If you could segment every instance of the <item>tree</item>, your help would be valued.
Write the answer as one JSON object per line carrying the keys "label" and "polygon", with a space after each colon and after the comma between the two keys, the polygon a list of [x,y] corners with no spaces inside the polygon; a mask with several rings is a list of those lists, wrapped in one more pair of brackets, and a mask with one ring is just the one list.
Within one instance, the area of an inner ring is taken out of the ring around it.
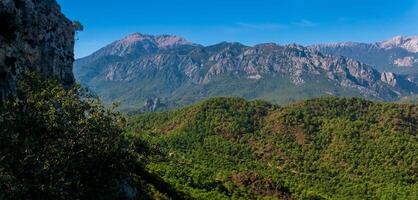
{"label": "tree", "polygon": [[84,26],[82,25],[80,21],[75,20],[74,22],[73,20],[73,27],[76,32],[81,31],[85,30],[84,29]]}

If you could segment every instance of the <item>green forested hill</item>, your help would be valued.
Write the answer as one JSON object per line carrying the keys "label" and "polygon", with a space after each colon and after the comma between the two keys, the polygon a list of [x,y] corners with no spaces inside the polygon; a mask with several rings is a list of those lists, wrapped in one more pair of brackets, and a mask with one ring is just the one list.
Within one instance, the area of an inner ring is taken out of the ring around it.
{"label": "green forested hill", "polygon": [[376,103],[356,98],[337,98],[329,97],[310,100],[284,107],[280,107],[259,101],[247,101],[237,98],[216,98],[207,100],[189,107],[174,111],[141,115],[133,117],[129,123],[129,136],[143,138],[151,147],[159,150],[149,156],[146,166],[147,170],[190,197],[200,199],[321,199],[417,199],[418,195],[417,173],[418,151],[417,135],[418,121],[418,107],[413,105],[404,105],[385,103]]}

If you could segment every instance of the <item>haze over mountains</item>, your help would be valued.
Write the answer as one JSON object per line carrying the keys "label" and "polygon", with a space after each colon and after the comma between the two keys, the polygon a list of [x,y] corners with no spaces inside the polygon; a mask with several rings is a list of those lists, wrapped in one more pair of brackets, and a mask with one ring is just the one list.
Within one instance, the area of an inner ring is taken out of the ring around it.
{"label": "haze over mountains", "polygon": [[[345,96],[360,96],[371,99],[391,101],[410,95],[418,93],[418,88],[413,76],[418,67],[414,66],[417,58],[417,37],[397,37],[388,41],[374,44],[348,43],[329,44],[306,47],[294,44],[283,46],[271,43],[256,45],[252,47],[237,43],[224,42],[210,46],[195,44],[177,36],[166,35],[156,36],[134,33],[103,48],[89,56],[76,61],[74,67],[75,76],[82,84],[87,86],[103,98],[105,102],[120,101],[127,110],[142,107],[142,111],[150,111],[186,105],[208,97],[219,96],[239,96],[248,99],[262,99],[277,103],[286,103],[301,99],[326,95]],[[401,72],[400,76],[389,71]],[[394,70],[401,67],[409,70]]]}

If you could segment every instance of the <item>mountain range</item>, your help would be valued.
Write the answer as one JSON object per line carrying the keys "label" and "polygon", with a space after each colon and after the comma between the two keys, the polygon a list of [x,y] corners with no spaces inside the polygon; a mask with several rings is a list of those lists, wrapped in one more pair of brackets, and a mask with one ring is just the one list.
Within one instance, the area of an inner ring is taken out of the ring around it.
{"label": "mountain range", "polygon": [[[75,61],[74,72],[77,80],[102,97],[105,103],[116,101],[122,102],[122,108],[128,110],[153,111],[186,105],[208,97],[219,96],[239,96],[248,99],[262,99],[277,103],[286,103],[302,99],[320,96],[361,96],[369,99],[389,101],[397,100],[402,97],[418,93],[418,87],[413,77],[416,65],[409,66],[411,73],[406,69],[400,75],[390,72],[394,67],[388,63],[395,58],[391,53],[401,52],[398,57],[404,59],[398,63],[408,64],[410,57],[415,63],[417,47],[415,37],[408,38],[398,37],[386,42],[371,44],[349,43],[318,45],[306,47],[294,44],[286,45],[281,45],[270,43],[248,46],[238,43],[223,42],[215,45],[207,46],[196,44],[178,36],[166,35],[155,36],[136,33],[114,42],[87,57]],[[343,52],[356,52],[360,55],[366,55],[362,49],[367,49],[374,57],[370,56],[366,58],[354,56]],[[383,62],[388,65],[377,65],[376,62]],[[379,59],[379,55],[387,60]]]}
{"label": "mountain range", "polygon": [[389,71],[401,74],[409,75],[410,79],[414,78],[416,80],[418,73],[418,36],[411,36],[407,37],[401,36],[396,36],[396,37],[382,42],[370,43],[346,42],[338,43],[322,44],[309,46],[309,48],[314,49],[326,54],[349,57],[360,61],[361,62],[372,65],[379,71]]}

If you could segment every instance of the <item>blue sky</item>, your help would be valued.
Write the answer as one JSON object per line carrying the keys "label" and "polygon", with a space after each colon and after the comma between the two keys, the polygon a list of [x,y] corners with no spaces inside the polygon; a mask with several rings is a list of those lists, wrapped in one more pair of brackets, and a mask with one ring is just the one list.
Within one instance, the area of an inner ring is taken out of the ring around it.
{"label": "blue sky", "polygon": [[76,58],[83,57],[114,41],[134,32],[150,34],[172,34],[182,36],[193,42],[205,45],[215,44],[223,41],[238,42],[248,45],[253,45],[258,43],[273,42],[281,44],[296,43],[304,45],[333,42],[347,41],[372,42],[384,40],[397,35],[418,35],[418,0],[57,0],[61,6],[65,15],[72,20],[80,20],[86,29],[77,35],[78,39],[76,43]]}

